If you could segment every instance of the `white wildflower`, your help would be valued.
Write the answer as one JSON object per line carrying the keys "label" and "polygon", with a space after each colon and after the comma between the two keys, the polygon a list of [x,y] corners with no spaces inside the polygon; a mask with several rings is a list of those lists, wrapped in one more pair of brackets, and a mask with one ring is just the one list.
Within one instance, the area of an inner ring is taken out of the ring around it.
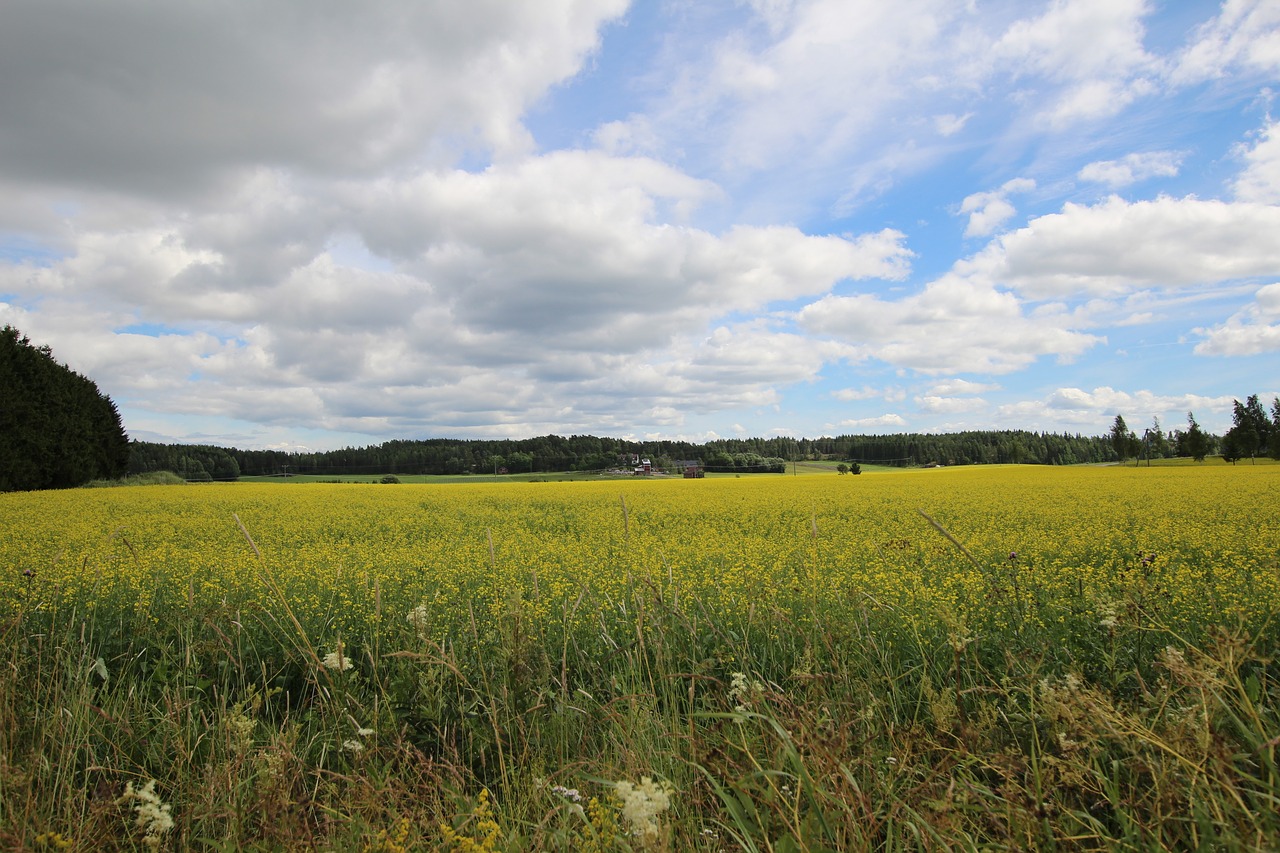
{"label": "white wildflower", "polygon": [[615,793],[622,804],[621,809],[624,819],[630,824],[633,834],[641,839],[642,843],[649,847],[657,842],[660,830],[658,819],[659,815],[670,807],[670,798],[673,790],[668,782],[655,782],[648,776],[641,778],[639,784],[633,784],[627,781],[619,781],[614,784]]}
{"label": "white wildflower", "polygon": [[1099,616],[1099,625],[1109,630],[1115,629],[1119,624],[1118,613],[1118,606],[1113,602],[1108,602],[1098,607],[1097,612]]}
{"label": "white wildflower", "polygon": [[160,846],[163,834],[172,830],[174,826],[170,804],[165,804],[155,792],[156,780],[151,780],[140,789],[135,789],[132,782],[127,783],[124,794],[116,802],[117,806],[132,804],[136,816],[135,825],[143,831],[143,845],[156,850]]}
{"label": "white wildflower", "polygon": [[350,659],[345,653],[343,644],[339,643],[335,651],[329,653],[323,658],[322,662],[325,668],[336,671],[343,671],[352,669],[354,665]]}
{"label": "white wildflower", "polygon": [[422,639],[426,639],[430,616],[430,612],[425,604],[420,604],[408,612],[406,620],[410,626],[412,626],[416,634]]}
{"label": "white wildflower", "polygon": [[364,750],[364,745],[361,741],[354,739],[347,739],[342,742],[342,750],[353,753],[358,753]]}
{"label": "white wildflower", "polygon": [[371,728],[364,727],[360,727],[356,729],[356,734],[361,738],[368,737],[374,734],[375,730]]}
{"label": "white wildflower", "polygon": [[763,697],[765,690],[765,686],[762,682],[751,679],[743,672],[734,672],[731,677],[729,696],[730,701],[734,703],[736,712],[747,712],[750,706]]}

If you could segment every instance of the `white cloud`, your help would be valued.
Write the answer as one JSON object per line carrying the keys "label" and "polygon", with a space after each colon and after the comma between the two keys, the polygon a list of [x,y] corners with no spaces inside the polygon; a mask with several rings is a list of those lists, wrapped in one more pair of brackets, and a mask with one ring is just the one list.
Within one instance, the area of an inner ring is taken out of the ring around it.
{"label": "white cloud", "polygon": [[1042,16],[1015,21],[992,48],[993,59],[1012,68],[1015,74],[1039,77],[1051,89],[1040,117],[1051,127],[1062,129],[1080,120],[1093,120],[1117,114],[1135,99],[1153,91],[1148,76],[1158,69],[1158,61],[1143,49],[1144,28],[1142,20],[1151,11],[1145,0],[1054,0]]}
{"label": "white cloud", "polygon": [[848,343],[859,354],[927,374],[1006,373],[1027,367],[1042,356],[1052,355],[1063,361],[1074,359],[1103,339],[1064,327],[1062,316],[1046,313],[1034,316],[1025,315],[1015,295],[949,274],[929,284],[922,292],[892,302],[873,295],[826,296],[800,310],[799,319],[803,327]]}
{"label": "white cloud", "polygon": [[1247,356],[1276,351],[1280,351],[1280,283],[1273,283],[1265,286],[1257,291],[1254,301],[1219,325],[1194,329],[1193,333],[1204,338],[1194,349],[1195,354],[1213,356]]}
{"label": "white cloud", "polygon": [[1128,202],[1113,196],[1096,206],[1066,204],[1061,213],[1036,218],[1020,229],[999,236],[973,259],[956,264],[957,272],[1007,286],[1036,299],[1119,295],[1142,288],[1179,288],[1280,273],[1280,245],[1270,236],[1280,232],[1280,206],[1162,197],[1149,201]]}
{"label": "white cloud", "polygon": [[1075,387],[1060,387],[1044,398],[1022,401],[1001,406],[997,410],[998,416],[1029,429],[1043,428],[1042,425],[1071,425],[1086,433],[1101,434],[1110,428],[1117,414],[1122,416],[1129,427],[1139,433],[1158,417],[1164,430],[1182,429],[1188,412],[1195,412],[1201,424],[1211,430],[1220,428],[1211,420],[1214,412],[1230,411],[1232,397],[1189,394],[1159,394],[1149,390],[1125,391],[1102,385],[1090,391]]}
{"label": "white cloud", "polygon": [[1199,26],[1191,42],[1178,57],[1170,76],[1174,83],[1185,85],[1220,78],[1236,67],[1258,74],[1273,74],[1280,69],[1280,8],[1271,0],[1225,0],[1217,17]]}
{"label": "white cloud", "polygon": [[860,388],[847,388],[834,391],[831,396],[836,399],[848,402],[872,399],[881,399],[887,402],[898,402],[904,400],[906,395],[905,390],[900,387],[893,386],[882,388],[875,388],[869,385],[865,385]]}
{"label": "white cloud", "polygon": [[948,114],[935,116],[934,124],[938,134],[943,137],[950,137],[960,132],[974,115],[971,111],[962,115]]}
{"label": "white cloud", "polygon": [[609,121],[592,131],[592,138],[597,147],[606,153],[615,156],[649,155],[657,153],[661,146],[660,138],[646,116],[634,115],[625,120]]}
{"label": "white cloud", "polygon": [[371,250],[395,259],[432,288],[449,309],[453,322],[484,332],[504,332],[553,340],[553,346],[632,348],[662,343],[678,332],[704,329],[709,318],[734,311],[757,310],[773,302],[824,293],[843,278],[902,278],[908,271],[910,254],[900,233],[889,230],[855,237],[807,236],[791,226],[735,227],[720,235],[667,223],[677,211],[712,195],[716,188],[648,159],[620,159],[589,152],[564,152],[478,173],[428,174],[412,182],[389,184],[367,199],[358,227]]}
{"label": "white cloud", "polygon": [[[674,223],[719,190],[652,160],[578,151],[529,158],[476,173],[441,169],[400,181],[344,182],[303,205],[288,180],[255,180],[241,187],[242,208],[170,219],[149,229],[72,234],[69,255],[44,266],[0,264],[0,291],[31,299],[62,297],[117,305],[114,316],[71,336],[55,329],[50,340],[65,356],[96,366],[96,377],[125,397],[146,390],[133,349],[149,352],[145,381],[177,388],[197,374],[201,384],[154,403],[172,411],[276,421],[287,411],[295,423],[374,433],[405,434],[426,411],[435,422],[462,428],[479,421],[500,432],[506,419],[519,417],[519,429],[616,431],[639,416],[674,424],[668,411],[676,403],[711,411],[776,402],[778,387],[812,379],[824,363],[852,356],[842,344],[775,332],[757,322],[724,324],[695,346],[719,316],[762,311],[775,302],[824,294],[842,280],[906,276],[910,256],[901,233],[889,230],[858,236],[810,236],[791,226],[734,226],[721,235]],[[159,335],[124,341],[115,330],[135,323],[198,324],[206,336]],[[328,247],[336,244],[370,269],[343,264]],[[94,351],[120,351],[116,361],[94,360]],[[248,385],[273,390],[255,396],[239,391]],[[625,401],[642,397],[654,404],[640,409]]]}
{"label": "white cloud", "polygon": [[1141,20],[1150,11],[1145,0],[1054,0],[1040,17],[1020,20],[1011,25],[995,46],[994,51],[1002,59],[1016,63],[1022,68],[1054,79],[1085,80],[1108,76],[1150,64],[1151,59],[1142,46],[1144,30]]}
{"label": "white cloud", "polygon": [[1256,142],[1252,148],[1241,146],[1237,150],[1247,166],[1234,183],[1232,188],[1235,196],[1238,200],[1280,205],[1280,121],[1270,121],[1258,133]]}
{"label": "white cloud", "polygon": [[945,396],[952,396],[962,394],[978,394],[1000,390],[1000,385],[993,383],[986,383],[976,382],[959,378],[951,378],[930,384],[928,393],[932,395]]}
{"label": "white cloud", "polygon": [[987,401],[979,397],[952,397],[933,395],[922,395],[914,398],[914,402],[921,411],[930,414],[952,414],[985,410],[988,406]]}
{"label": "white cloud", "polygon": [[[661,155],[729,184],[765,184],[776,197],[768,200],[774,206],[825,191],[835,193],[834,210],[848,210],[892,186],[898,174],[915,172],[944,155],[941,141],[960,133],[975,113],[967,107],[984,73],[982,55],[991,38],[984,34],[985,16],[975,8],[942,0],[907,0],[897,3],[863,3],[854,10],[843,0],[797,0],[791,3],[771,3],[727,29],[708,33],[695,25],[703,15],[688,13],[689,25],[667,42],[671,65],[669,85],[648,113],[652,125],[661,129]],[[871,176],[859,165],[875,163]]]}
{"label": "white cloud", "polygon": [[841,428],[860,430],[895,428],[902,428],[907,426],[908,422],[902,417],[894,412],[872,417],[844,420],[836,425]]}
{"label": "white cloud", "polygon": [[968,224],[964,233],[965,237],[989,236],[1017,212],[1008,200],[1008,196],[1015,193],[1025,193],[1035,189],[1035,183],[1032,179],[1017,178],[1008,181],[995,191],[971,194],[962,201],[959,212],[970,214]]}
{"label": "white cloud", "polygon": [[1081,168],[1078,174],[1080,180],[1104,184],[1115,190],[1154,177],[1171,177],[1177,175],[1183,154],[1179,152],[1167,151],[1152,151],[1154,152],[1132,153],[1118,160],[1094,161]]}

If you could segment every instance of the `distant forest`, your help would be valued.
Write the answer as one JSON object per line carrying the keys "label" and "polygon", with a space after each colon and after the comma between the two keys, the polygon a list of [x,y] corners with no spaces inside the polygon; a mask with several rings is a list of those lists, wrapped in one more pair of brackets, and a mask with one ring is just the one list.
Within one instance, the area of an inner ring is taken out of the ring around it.
{"label": "distant forest", "polygon": [[[720,439],[702,444],[674,441],[634,441],[585,435],[551,435],[519,440],[397,440],[374,446],[310,453],[132,442],[130,474],[169,470],[188,480],[228,480],[243,476],[298,474],[318,475],[389,474],[477,474],[585,471],[602,471],[629,466],[632,455],[651,460],[655,469],[675,469],[682,460],[698,460],[707,472],[736,473],[782,473],[792,461],[832,460],[863,464],[901,466],[1019,463],[1058,465],[1115,461],[1120,458],[1110,438],[1013,430],[923,434],[849,435],[830,438],[772,438]],[[1191,455],[1180,452],[1181,432],[1174,431],[1161,444],[1161,455]]]}

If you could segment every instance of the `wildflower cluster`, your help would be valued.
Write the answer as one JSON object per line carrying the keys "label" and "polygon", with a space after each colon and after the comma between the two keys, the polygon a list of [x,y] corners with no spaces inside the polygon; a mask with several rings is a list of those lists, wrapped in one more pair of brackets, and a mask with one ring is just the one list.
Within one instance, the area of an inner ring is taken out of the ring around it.
{"label": "wildflower cluster", "polygon": [[364,847],[363,853],[408,853],[408,839],[411,823],[410,818],[400,818],[393,829],[383,829],[378,832],[373,842]]}
{"label": "wildflower cluster", "polygon": [[341,745],[343,750],[350,753],[361,753],[365,748],[365,744],[363,739],[367,738],[375,733],[374,729],[366,727],[357,727],[355,731],[356,737],[352,738],[344,739]]}
{"label": "wildflower cluster", "polygon": [[74,846],[74,841],[65,837],[57,832],[43,832],[36,835],[34,841],[35,845],[40,848],[56,850],[64,850],[69,849]]}
{"label": "wildflower cluster", "polygon": [[421,603],[409,611],[406,618],[407,623],[410,625],[419,639],[427,639],[428,635],[428,629],[431,623],[431,611],[425,603]]}
{"label": "wildflower cluster", "polygon": [[132,805],[136,816],[134,823],[143,833],[142,843],[149,848],[158,849],[165,835],[174,828],[170,805],[163,802],[155,790],[156,780],[151,780],[140,789],[136,789],[132,782],[127,783],[124,794],[116,800],[116,805]]}
{"label": "wildflower cluster", "polygon": [[646,847],[655,847],[660,837],[659,816],[670,807],[673,790],[668,782],[656,782],[645,775],[637,785],[625,780],[614,783],[614,794],[620,802],[622,816],[629,825],[632,833]]}
{"label": "wildflower cluster", "polygon": [[741,713],[749,710],[764,696],[765,686],[762,682],[750,678],[747,674],[740,672],[732,673],[728,699],[734,704],[735,710]]}
{"label": "wildflower cluster", "polygon": [[581,802],[582,798],[578,789],[574,788],[569,788],[560,785],[556,785],[551,788],[553,793],[571,802],[576,804]]}
{"label": "wildflower cluster", "polygon": [[467,832],[461,831],[447,824],[440,824],[439,829],[446,849],[468,853],[490,853],[497,850],[496,846],[501,835],[501,828],[493,813],[488,790],[482,789],[472,810],[468,822],[474,821]]}
{"label": "wildflower cluster", "polygon": [[340,672],[351,670],[354,665],[349,657],[346,656],[343,644],[339,642],[335,650],[326,654],[322,660],[322,665],[327,669]]}

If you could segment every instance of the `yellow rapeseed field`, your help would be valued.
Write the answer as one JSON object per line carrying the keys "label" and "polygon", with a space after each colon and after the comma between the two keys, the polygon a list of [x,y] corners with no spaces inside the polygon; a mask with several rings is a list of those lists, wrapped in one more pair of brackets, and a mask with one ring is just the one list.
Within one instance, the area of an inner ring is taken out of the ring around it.
{"label": "yellow rapeseed field", "polygon": [[1280,604],[1280,466],[1172,467],[975,467],[842,476],[765,476],[717,479],[442,485],[248,484],[84,490],[0,495],[0,607],[9,610],[124,608],[158,621],[174,608],[277,606],[267,581],[283,591],[297,618],[317,640],[359,634],[380,623],[403,625],[406,612],[422,604],[439,626],[503,611],[516,597],[535,619],[592,624],[626,604],[627,591],[640,583],[665,596],[694,598],[723,615],[778,612],[800,620],[809,608],[876,608],[970,632],[1012,621],[1042,624],[1075,617],[1104,623],[1134,609],[1170,624],[1255,621]]}

